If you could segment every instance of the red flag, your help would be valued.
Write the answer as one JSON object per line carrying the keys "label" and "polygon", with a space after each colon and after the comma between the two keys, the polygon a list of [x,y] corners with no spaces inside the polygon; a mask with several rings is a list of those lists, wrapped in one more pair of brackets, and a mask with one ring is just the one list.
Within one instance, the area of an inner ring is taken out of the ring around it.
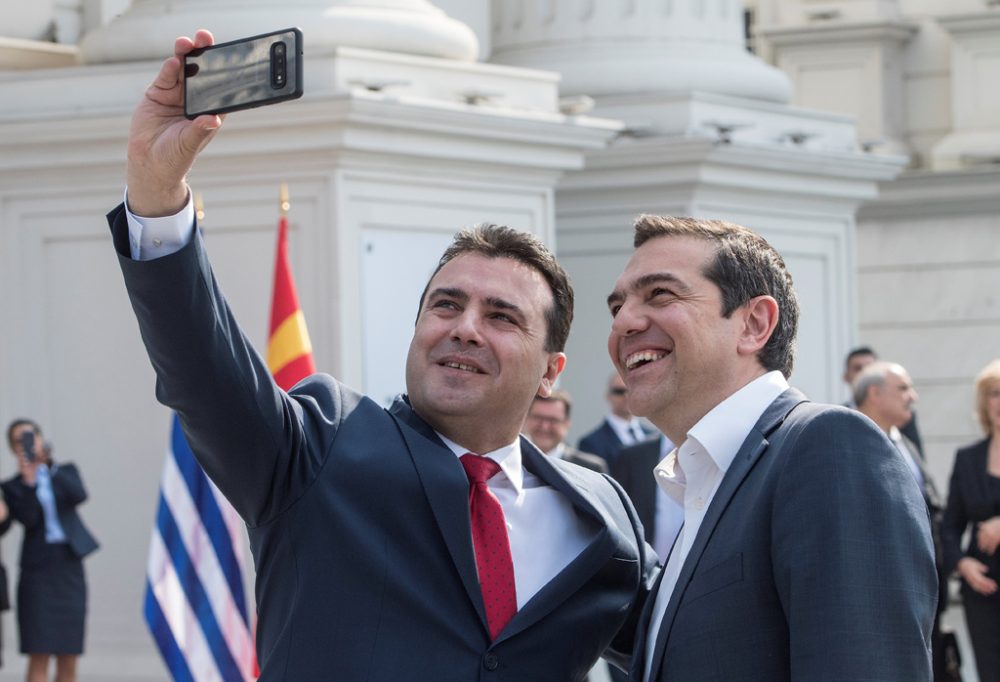
{"label": "red flag", "polygon": [[279,222],[269,333],[267,364],[277,384],[284,390],[288,390],[298,382],[316,371],[312,355],[312,349],[304,317],[299,305],[295,286],[288,259],[287,242],[288,221],[286,216],[282,215]]}

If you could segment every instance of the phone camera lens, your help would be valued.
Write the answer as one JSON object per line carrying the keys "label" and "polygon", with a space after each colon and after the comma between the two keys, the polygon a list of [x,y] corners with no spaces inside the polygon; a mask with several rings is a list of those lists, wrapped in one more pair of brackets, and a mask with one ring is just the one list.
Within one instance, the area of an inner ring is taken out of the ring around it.
{"label": "phone camera lens", "polygon": [[285,86],[287,77],[286,50],[286,46],[284,42],[274,42],[271,47],[271,86],[275,89],[280,89]]}

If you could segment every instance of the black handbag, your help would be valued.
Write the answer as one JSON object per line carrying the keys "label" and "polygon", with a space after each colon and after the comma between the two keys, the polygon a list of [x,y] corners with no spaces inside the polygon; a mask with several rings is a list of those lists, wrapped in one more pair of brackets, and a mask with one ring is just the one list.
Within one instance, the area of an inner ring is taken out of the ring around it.
{"label": "black handbag", "polygon": [[0,562],[0,612],[10,610],[11,606],[10,602],[8,586],[8,579],[6,567]]}
{"label": "black handbag", "polygon": [[962,682],[961,669],[961,656],[956,635],[953,631],[941,629],[934,639],[935,649],[933,653],[934,673],[934,682]]}

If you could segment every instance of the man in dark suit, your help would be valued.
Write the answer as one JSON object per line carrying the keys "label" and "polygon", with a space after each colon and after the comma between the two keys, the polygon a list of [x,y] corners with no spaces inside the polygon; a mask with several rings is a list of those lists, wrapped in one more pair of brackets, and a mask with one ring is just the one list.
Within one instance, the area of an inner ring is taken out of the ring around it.
{"label": "man in dark suit", "polygon": [[547,456],[570,462],[601,473],[607,473],[608,469],[604,460],[595,455],[578,450],[566,444],[564,440],[571,425],[572,402],[568,393],[561,390],[555,390],[547,397],[536,395],[529,410],[523,430],[530,440]]}
{"label": "man in dark suit", "polygon": [[[638,444],[622,448],[615,460],[611,470],[611,476],[620,483],[632,501],[643,527],[645,539],[654,549],[659,557],[667,557],[683,521],[683,508],[658,487],[653,476],[654,467],[673,449],[673,445],[665,435],[661,434],[655,438],[649,438]],[[610,671],[612,682],[624,682],[628,675],[613,667]]]}
{"label": "man in dark suit", "polygon": [[644,611],[631,673],[634,680],[802,681],[863,679],[905,682],[930,679],[929,640],[936,602],[937,584],[927,511],[905,462],[869,420],[843,407],[813,404],[788,384],[799,308],[782,258],[766,241],[748,229],[721,221],[641,216],[636,223],[635,251],[607,301],[612,315],[609,352],[628,386],[631,411],[649,419],[680,447],[656,467],[657,483],[684,507],[684,524]]}
{"label": "man in dark suit", "polygon": [[639,444],[622,449],[610,474],[621,484],[632,501],[644,529],[646,541],[657,551],[658,556],[664,557],[668,555],[683,521],[683,508],[658,487],[653,474],[654,468],[675,448],[666,436],[662,434],[658,437],[648,439]]}
{"label": "man in dark suit", "polygon": [[597,427],[580,438],[578,445],[578,449],[601,456],[611,467],[622,448],[642,442],[652,434],[628,409],[627,388],[619,375],[615,373],[610,376],[605,396],[610,411]]}
{"label": "man in dark suit", "polygon": [[[565,362],[564,346],[572,317],[573,295],[564,271],[535,237],[491,225],[460,233],[424,289],[406,364],[407,393],[386,409],[327,375],[314,374],[286,393],[277,388],[267,368],[238,327],[217,286],[192,220],[186,173],[223,121],[209,114],[188,122],[182,115],[182,55],[213,43],[211,33],[199,30],[193,41],[182,37],[136,109],[130,133],[127,202],[108,215],[119,260],[147,351],[157,374],[157,398],[176,411],[197,459],[247,522],[257,571],[258,647],[262,682],[323,680],[580,681],[635,611],[655,573],[655,556],[643,541],[633,507],[611,478],[545,456],[518,434],[535,394],[548,395]],[[632,628],[625,627],[614,660],[626,664]]]}
{"label": "man in dark suit", "polygon": [[881,361],[877,361],[867,365],[855,378],[853,386],[855,403],[859,411],[871,419],[885,434],[903,457],[922,493],[930,519],[939,581],[938,607],[932,637],[934,660],[935,679],[946,679],[940,617],[947,606],[948,590],[948,578],[943,569],[944,562],[940,531],[944,508],[940,495],[934,482],[926,468],[923,455],[914,443],[901,432],[901,427],[912,420],[914,406],[918,397],[908,372],[899,364]]}

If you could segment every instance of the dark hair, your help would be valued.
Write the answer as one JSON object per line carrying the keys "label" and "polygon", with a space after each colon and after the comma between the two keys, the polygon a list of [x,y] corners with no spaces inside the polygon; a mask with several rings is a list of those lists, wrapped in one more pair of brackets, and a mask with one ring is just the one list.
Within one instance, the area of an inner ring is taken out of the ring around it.
{"label": "dark hair", "polygon": [[753,298],[764,295],[772,296],[777,301],[779,316],[776,327],[757,357],[762,366],[768,370],[780,370],[786,377],[790,376],[794,361],[794,350],[799,314],[799,306],[791,277],[780,254],[762,237],[748,228],[721,220],[707,220],[684,217],[641,215],[635,221],[634,247],[638,248],[650,239],[666,236],[688,236],[716,243],[714,258],[705,266],[703,274],[720,289],[722,300],[722,316],[727,318],[737,309]]}
{"label": "dark hair", "polygon": [[572,401],[569,394],[565,391],[561,390],[553,390],[549,396],[536,395],[534,399],[535,402],[559,402],[563,404],[565,408],[565,418],[569,419],[571,414],[572,406]]}
{"label": "dark hair", "polygon": [[868,346],[860,346],[851,350],[847,355],[845,359],[845,370],[849,369],[851,361],[858,356],[869,355],[876,359],[878,358],[877,354],[874,349]]}
{"label": "dark hair", "polygon": [[31,427],[34,432],[38,435],[43,435],[42,430],[36,422],[27,418],[16,418],[7,426],[7,441],[12,450],[15,444],[12,439],[14,430],[23,425],[27,425]]}
{"label": "dark hair", "polygon": [[460,255],[471,253],[490,258],[509,258],[533,268],[546,279],[553,297],[553,307],[545,312],[547,327],[545,350],[552,352],[564,351],[573,317],[574,301],[573,289],[565,272],[545,245],[535,236],[509,227],[493,224],[482,224],[472,228],[463,230],[455,235],[453,242],[444,252],[421,294],[418,318],[431,281],[444,265]]}

